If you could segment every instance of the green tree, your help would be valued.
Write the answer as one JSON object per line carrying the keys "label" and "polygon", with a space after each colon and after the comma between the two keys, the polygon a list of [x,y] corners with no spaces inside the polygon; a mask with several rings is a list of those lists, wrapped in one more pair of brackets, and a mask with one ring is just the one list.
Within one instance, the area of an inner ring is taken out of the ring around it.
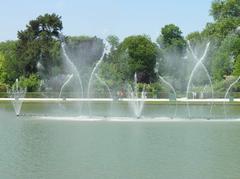
{"label": "green tree", "polygon": [[154,81],[156,76],[155,75],[154,68],[156,63],[157,53],[158,53],[156,44],[155,44],[145,36],[139,35],[135,36],[132,36],[125,38],[123,42],[120,44],[119,49],[122,53],[127,52],[128,56],[129,56],[128,60],[129,70],[129,75],[130,73],[129,79],[133,78],[135,71],[138,75],[138,78],[139,82],[145,83],[149,83]]}
{"label": "green tree", "polygon": [[202,33],[205,37],[216,41],[216,40],[221,41],[229,34],[235,32],[236,28],[240,25],[240,18],[236,17],[231,17],[227,18],[224,18],[218,21],[212,23],[208,23]]}
{"label": "green tree", "polygon": [[181,90],[186,86],[185,82],[186,74],[185,75],[186,69],[186,63],[184,57],[185,56],[186,42],[179,27],[173,24],[168,24],[170,25],[166,25],[161,29],[161,33],[157,39],[157,43],[158,43],[161,49],[162,59],[162,64],[164,65],[162,73],[162,75],[167,76],[169,81],[173,84],[176,89]]}
{"label": "green tree", "polygon": [[124,91],[125,82],[129,80],[129,78],[128,78],[130,75],[128,61],[129,57],[126,51],[124,51],[120,50],[119,45],[118,45],[115,43],[116,41],[114,43],[110,42],[111,47],[113,47],[114,44],[117,45],[117,47],[116,48],[112,48],[111,49],[110,53],[106,56],[105,56],[104,60],[99,69],[99,75],[107,84],[113,92],[114,95],[117,95],[117,92],[120,91]]}
{"label": "green tree", "polygon": [[207,23],[206,27],[203,32],[203,35],[209,38],[213,39],[217,39],[221,41],[230,33],[234,32],[236,28],[240,25],[240,1],[238,0],[214,0],[211,7],[210,11],[210,15],[212,15],[215,21],[212,23]]}
{"label": "green tree", "polygon": [[38,90],[40,85],[40,81],[39,77],[35,74],[30,74],[28,78],[27,78],[23,76],[20,77],[19,85],[22,87],[27,88],[28,93],[29,92],[33,92]]}
{"label": "green tree", "polygon": [[236,60],[236,63],[238,64],[238,60],[237,60],[240,53],[240,38],[239,36],[235,34],[230,34],[232,35],[228,35],[221,44],[221,45],[218,49],[213,57],[212,70],[214,79],[218,80],[222,80],[223,79],[227,76],[232,74],[234,68],[235,68],[235,73],[237,70],[237,66],[239,65],[234,66]]}
{"label": "green tree", "polygon": [[183,36],[182,37],[182,33],[179,27],[173,24],[168,24],[170,25],[166,25],[161,29],[161,33],[160,35],[157,39],[157,43],[159,44],[162,49],[168,49],[172,51],[172,50],[179,51],[183,51],[185,47],[186,43]]}
{"label": "green tree", "polygon": [[213,16],[214,20],[219,20],[223,18],[235,17],[239,17],[240,15],[240,1],[238,0],[214,0],[212,3],[211,7],[210,14],[211,15]]}
{"label": "green tree", "polygon": [[107,38],[108,43],[111,45],[111,51],[116,50],[119,45],[119,38],[117,36],[113,35],[109,35]]}
{"label": "green tree", "polygon": [[236,57],[235,61],[233,73],[233,75],[238,76],[240,76],[240,54]]}
{"label": "green tree", "polygon": [[187,35],[186,38],[188,40],[191,42],[191,46],[194,48],[197,44],[201,43],[204,39],[201,33],[197,31],[195,32],[193,32]]}
{"label": "green tree", "polygon": [[57,39],[58,39],[59,34],[63,27],[62,26],[61,17],[53,13],[54,14],[46,14],[42,16],[41,15],[34,20],[30,21],[25,30],[18,32],[18,37],[19,41],[17,45],[17,57],[21,62],[20,69],[22,69],[22,74],[27,75],[27,76],[33,73],[37,73],[37,62],[41,62],[45,70],[44,72],[47,76],[51,71],[51,67],[55,65],[59,65],[60,49],[60,44]]}
{"label": "green tree", "polygon": [[240,0],[214,0],[211,7],[210,11],[210,15],[212,15],[215,21],[207,24],[205,28],[201,34],[204,38],[207,38],[211,40],[211,46],[214,46],[211,51],[209,60],[211,65],[210,69],[212,74],[215,81],[220,81],[226,79],[226,77],[233,74],[237,74],[238,64],[238,58],[240,46],[239,42],[239,37],[236,33],[238,28],[240,24]]}
{"label": "green tree", "polygon": [[126,77],[128,73],[128,69],[127,58],[126,54],[117,54],[111,54],[111,56],[110,56],[101,64],[99,72],[100,77],[105,80],[105,81],[112,91],[115,93],[118,91],[122,90],[126,80],[127,80]]}
{"label": "green tree", "polygon": [[15,82],[15,79],[21,75],[21,69],[18,67],[21,65],[21,61],[18,60],[16,55],[17,43],[19,42],[15,41],[7,41],[5,42],[1,42],[0,45],[0,51],[2,55],[2,59],[1,70],[2,81],[6,83],[11,84]]}
{"label": "green tree", "polygon": [[5,68],[4,70],[5,58],[3,54],[3,53],[0,52],[0,83],[4,83],[6,79],[7,74],[6,73]]}

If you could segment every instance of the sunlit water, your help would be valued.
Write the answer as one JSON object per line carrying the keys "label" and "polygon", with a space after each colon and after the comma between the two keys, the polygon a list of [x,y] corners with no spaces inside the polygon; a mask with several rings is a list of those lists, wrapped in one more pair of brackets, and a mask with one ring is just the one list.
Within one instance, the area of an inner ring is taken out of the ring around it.
{"label": "sunlit water", "polygon": [[[37,103],[24,103],[22,111],[25,117],[16,118],[10,103],[0,104],[0,178],[7,179],[73,179],[77,178],[90,179],[153,179],[157,178],[168,179],[240,179],[240,122],[236,121],[232,121],[226,122],[225,120],[216,122],[188,120],[184,121],[154,122],[116,122],[102,121],[92,122],[44,120],[37,117],[46,114],[58,116],[67,116],[67,111],[77,115],[75,108],[69,107],[64,107],[57,109],[58,104],[41,105]],[[164,111],[166,116],[166,108],[171,114],[171,107],[162,105],[147,105],[142,115],[155,117]],[[107,105],[99,105],[95,113],[103,115]],[[239,106],[233,106],[231,110],[238,116]],[[219,113],[224,109],[219,106],[215,109],[215,113]],[[126,105],[118,106],[120,111],[127,110]],[[182,115],[188,111],[180,107]],[[35,114],[31,117],[29,114]],[[58,111],[66,111],[61,113]]]}

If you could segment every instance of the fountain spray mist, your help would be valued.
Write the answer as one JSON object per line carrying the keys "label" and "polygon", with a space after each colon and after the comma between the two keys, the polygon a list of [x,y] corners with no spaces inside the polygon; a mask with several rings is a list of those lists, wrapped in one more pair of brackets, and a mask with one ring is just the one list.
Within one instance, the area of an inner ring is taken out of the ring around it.
{"label": "fountain spray mist", "polygon": [[[97,62],[94,67],[91,73],[88,84],[87,98],[89,99],[90,97],[91,88],[93,81],[93,77],[95,77],[95,74],[97,71],[105,56],[105,55],[109,54],[110,50],[110,47],[107,41],[104,41],[104,46],[105,46],[101,57]],[[90,102],[88,102],[89,112],[89,116],[91,116],[91,106]]]}
{"label": "fountain spray mist", "polygon": [[106,82],[102,79],[96,74],[95,75],[96,79],[107,88],[109,95],[110,98],[113,99],[113,97],[110,89]]}
{"label": "fountain spray mist", "polygon": [[21,111],[21,108],[23,103],[23,99],[19,99],[22,98],[24,98],[26,94],[27,89],[25,88],[21,88],[19,87],[19,83],[18,79],[16,79],[15,86],[11,87],[13,88],[9,90],[7,90],[7,92],[10,98],[14,98],[11,101],[16,115],[19,116]]}
{"label": "fountain spray mist", "polygon": [[81,93],[81,98],[83,98],[83,87],[82,82],[79,71],[78,71],[76,67],[69,57],[68,56],[65,49],[65,43],[66,42],[62,41],[61,45],[63,53],[64,56],[67,62],[70,66],[74,73],[76,75],[79,82]]}
{"label": "fountain spray mist", "polygon": [[62,86],[60,90],[59,97],[60,98],[62,94],[62,92],[65,86],[69,83],[73,76],[73,74],[67,76],[67,80],[65,82]]}
{"label": "fountain spray mist", "polygon": [[[189,41],[188,42],[188,46],[193,56],[197,61],[197,62],[192,71],[190,75],[189,82],[188,80],[187,89],[186,96],[188,99],[188,95],[189,93],[190,87],[192,80],[193,77],[196,72],[196,70],[200,67],[202,67],[204,71],[205,71],[211,86],[212,100],[214,96],[214,95],[212,83],[211,78],[204,64],[203,65],[203,60],[204,60],[207,54],[210,44],[210,42],[208,42],[205,49],[203,54],[201,58],[199,60],[197,57],[193,51],[193,50]],[[187,106],[189,118],[191,117],[190,112],[189,106],[189,102],[187,100]],[[210,115],[212,112],[213,102],[212,102],[210,111]]]}
{"label": "fountain spray mist", "polygon": [[[174,87],[161,76],[160,75],[158,76],[160,80],[170,88],[174,94],[175,98],[175,100],[177,99],[177,95],[175,90]],[[177,101],[175,101],[175,106],[174,116],[172,117],[175,117],[177,112]]]}
{"label": "fountain spray mist", "polygon": [[138,93],[137,80],[137,73],[135,73],[134,76],[134,87],[133,89],[129,83],[128,88],[128,96],[129,100],[128,101],[130,106],[134,112],[134,113],[137,118],[140,118],[142,113],[142,111],[144,107],[144,99],[146,98],[145,91],[145,85],[144,85],[142,90],[141,93],[141,98],[138,97]]}
{"label": "fountain spray mist", "polygon": [[[95,75],[96,79],[103,85],[107,88],[109,95],[110,98],[113,99],[113,97],[110,89],[106,82],[96,74]],[[109,111],[111,117],[113,105],[113,101],[111,101],[110,104],[110,111],[109,109],[110,113]]]}
{"label": "fountain spray mist", "polygon": [[[224,99],[226,100],[229,93],[233,86],[239,82],[240,78],[240,76],[231,84],[230,85],[225,94]],[[224,101],[224,109],[225,119],[226,117],[226,101]]]}

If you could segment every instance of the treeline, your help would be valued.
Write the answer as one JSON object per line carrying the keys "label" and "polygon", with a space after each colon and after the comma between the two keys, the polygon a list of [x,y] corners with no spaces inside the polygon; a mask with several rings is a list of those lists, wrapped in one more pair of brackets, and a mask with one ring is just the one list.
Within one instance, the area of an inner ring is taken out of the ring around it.
{"label": "treeline", "polygon": [[[116,92],[122,89],[127,83],[131,83],[136,72],[139,84],[146,84],[147,91],[163,91],[167,89],[159,82],[159,75],[163,76],[168,82],[172,84],[177,91],[184,93],[188,82],[191,71],[196,62],[189,50],[189,42],[199,59],[202,55],[207,43],[210,42],[210,48],[204,63],[213,81],[215,90],[224,91],[234,79],[240,75],[240,1],[236,0],[214,0],[210,9],[210,14],[214,20],[212,23],[207,23],[204,29],[200,32],[193,32],[184,37],[179,27],[173,24],[165,25],[160,31],[159,37],[154,42],[148,35],[138,35],[126,37],[121,43],[117,36],[111,35],[106,39],[111,46],[109,54],[105,56],[104,60],[98,72],[98,76],[106,82],[112,90]],[[63,27],[61,17],[55,14],[45,14],[34,19],[27,24],[26,29],[18,32],[18,40],[13,41],[0,42],[0,91],[6,91],[7,88],[14,84],[16,78],[19,78],[22,86],[27,87],[29,91],[46,90],[46,87],[41,86],[43,81],[50,81],[50,78],[69,73],[65,68],[59,36]],[[103,41],[96,37],[91,37],[81,36],[75,37],[65,36],[68,54],[73,59],[75,59],[76,65],[80,70],[83,79],[88,80],[91,70],[96,62],[101,56],[104,46]],[[203,88],[207,85],[206,74],[200,70],[194,81],[193,88]],[[60,86],[56,85],[52,90],[58,90]],[[237,85],[233,90],[238,91]]]}

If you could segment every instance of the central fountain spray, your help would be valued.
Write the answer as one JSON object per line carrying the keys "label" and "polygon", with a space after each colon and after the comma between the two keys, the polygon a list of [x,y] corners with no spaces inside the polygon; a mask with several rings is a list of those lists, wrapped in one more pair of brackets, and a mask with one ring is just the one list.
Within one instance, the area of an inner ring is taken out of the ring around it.
{"label": "central fountain spray", "polygon": [[142,112],[144,105],[144,101],[146,97],[145,90],[145,85],[143,88],[141,92],[141,98],[138,97],[138,93],[137,78],[137,73],[135,73],[134,76],[134,88],[131,87],[131,85],[128,85],[128,95],[129,101],[128,101],[132,109],[133,110],[136,117],[139,118],[141,117]]}
{"label": "central fountain spray", "polygon": [[[95,75],[97,71],[105,56],[105,55],[109,54],[110,50],[110,47],[107,41],[105,41],[104,44],[105,46],[101,57],[95,65],[91,73],[90,78],[88,84],[87,98],[89,99],[90,97],[90,92],[93,81],[93,78],[96,77]],[[89,112],[89,116],[91,116],[91,106],[90,102],[88,102]]]}
{"label": "central fountain spray", "polygon": [[[196,72],[196,70],[200,67],[202,67],[206,74],[208,78],[211,88],[211,96],[213,100],[214,94],[213,89],[212,82],[211,78],[208,72],[208,71],[203,63],[203,61],[205,58],[207,54],[210,44],[210,42],[208,42],[205,49],[203,54],[201,58],[199,60],[198,58],[193,51],[193,50],[189,41],[188,42],[188,46],[194,58],[197,62],[192,71],[188,82],[187,87],[186,97],[188,98],[189,90],[190,92],[190,87],[192,80],[193,77]],[[187,106],[189,118],[191,117],[190,112],[188,99],[187,102]],[[210,110],[210,115],[212,112],[213,102],[212,102]]]}
{"label": "central fountain spray", "polygon": [[61,42],[61,47],[63,52],[64,58],[65,56],[66,61],[70,67],[73,72],[73,77],[75,74],[79,82],[81,93],[81,98],[83,98],[83,88],[82,81],[80,76],[80,72],[79,72],[74,64],[69,57],[66,52],[65,46],[66,44],[65,45],[65,40],[63,34],[59,34],[59,38]]}
{"label": "central fountain spray", "polygon": [[24,100],[20,98],[24,98],[27,90],[26,88],[21,88],[19,87],[19,83],[18,79],[16,79],[15,86],[13,85],[12,89],[8,90],[7,91],[8,94],[10,98],[14,98],[11,101],[13,105],[16,115],[19,116],[20,114],[23,101]]}

